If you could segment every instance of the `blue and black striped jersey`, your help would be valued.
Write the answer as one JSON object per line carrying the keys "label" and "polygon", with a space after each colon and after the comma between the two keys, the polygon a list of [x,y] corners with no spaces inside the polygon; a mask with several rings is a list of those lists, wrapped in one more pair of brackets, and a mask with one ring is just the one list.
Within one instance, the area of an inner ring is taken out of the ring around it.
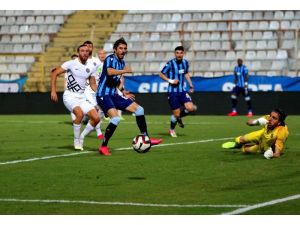
{"label": "blue and black striped jersey", "polygon": [[240,87],[244,87],[245,86],[245,82],[248,75],[248,69],[245,65],[241,65],[241,66],[236,65],[234,69],[234,74],[236,78],[237,81],[236,86]]}
{"label": "blue and black striped jersey", "polygon": [[162,73],[168,77],[170,79],[175,80],[173,79],[178,79],[180,84],[176,85],[169,84],[168,89],[168,93],[175,92],[181,92],[185,91],[184,87],[185,75],[188,73],[189,69],[189,65],[187,60],[186,59],[182,59],[182,61],[177,61],[175,58],[169,61],[168,61],[164,67],[161,72]]}
{"label": "blue and black striped jersey", "polygon": [[116,90],[121,81],[121,75],[118,75],[110,76],[106,73],[108,68],[112,68],[118,70],[123,70],[125,66],[125,61],[122,59],[118,59],[114,54],[110,54],[112,55],[107,56],[104,62],[102,71],[98,85],[97,96],[112,95],[117,94],[117,90]]}

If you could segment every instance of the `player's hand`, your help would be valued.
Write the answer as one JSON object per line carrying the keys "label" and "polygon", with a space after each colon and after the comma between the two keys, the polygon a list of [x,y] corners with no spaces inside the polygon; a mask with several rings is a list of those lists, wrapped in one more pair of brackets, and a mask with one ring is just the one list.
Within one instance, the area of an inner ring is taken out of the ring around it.
{"label": "player's hand", "polygon": [[189,93],[194,93],[194,87],[192,86],[190,86]]}
{"label": "player's hand", "polygon": [[125,66],[123,70],[126,72],[124,73],[132,73],[133,72],[131,68],[127,66]]}
{"label": "player's hand", "polygon": [[135,95],[128,91],[123,91],[123,93],[125,97],[130,99],[134,101],[135,101]]}
{"label": "player's hand", "polygon": [[179,84],[179,80],[177,79],[175,79],[173,85],[178,85]]}
{"label": "player's hand", "polygon": [[57,93],[53,91],[51,93],[51,100],[54,102],[58,102],[58,100]]}

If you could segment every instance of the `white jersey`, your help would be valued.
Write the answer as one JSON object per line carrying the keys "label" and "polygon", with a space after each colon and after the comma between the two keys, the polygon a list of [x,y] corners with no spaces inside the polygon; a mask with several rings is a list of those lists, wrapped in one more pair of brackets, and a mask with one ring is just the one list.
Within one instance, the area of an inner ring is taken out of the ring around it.
{"label": "white jersey", "polygon": [[[98,58],[94,57],[88,59],[88,63],[93,67],[95,68],[96,72],[95,78],[96,80],[96,84],[98,85],[102,71],[103,64]],[[96,106],[97,104],[95,93],[92,89],[88,83],[87,82],[87,86],[84,93],[85,93],[87,100],[91,103]]]}
{"label": "white jersey", "polygon": [[76,59],[67,61],[61,66],[65,71],[66,69],[67,77],[67,90],[72,92],[77,93],[83,94],[86,87],[87,79],[91,76],[96,76],[96,67],[93,67],[91,63],[87,62],[84,64],[81,63],[78,58]]}

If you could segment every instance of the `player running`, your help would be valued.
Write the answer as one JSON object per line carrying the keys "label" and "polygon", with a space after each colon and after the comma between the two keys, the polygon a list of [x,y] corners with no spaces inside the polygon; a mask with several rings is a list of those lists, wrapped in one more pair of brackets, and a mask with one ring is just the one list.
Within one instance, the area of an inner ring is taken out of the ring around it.
{"label": "player running", "polygon": [[[178,122],[179,127],[183,128],[184,126],[181,118],[186,116],[190,113],[196,111],[197,107],[194,105],[190,96],[186,91],[184,87],[184,77],[187,80],[190,88],[189,92],[192,93],[194,92],[193,84],[190,78],[189,69],[189,65],[187,60],[183,58],[184,54],[184,46],[177,46],[175,49],[175,58],[171,60],[167,63],[159,74],[161,78],[169,83],[168,90],[168,98],[169,104],[173,114],[172,113],[171,119],[169,133],[172,137],[177,137],[175,130],[176,126]],[[184,109],[180,109],[181,105],[184,105]]]}
{"label": "player running", "polygon": [[78,54],[78,59],[70,60],[64,63],[59,67],[51,73],[51,83],[52,87],[51,92],[51,100],[57,103],[58,99],[56,89],[56,85],[57,77],[61,74],[67,72],[68,75],[67,80],[67,88],[64,92],[63,97],[63,101],[67,109],[75,114],[75,119],[73,120],[74,142],[74,150],[83,150],[83,140],[80,136],[81,122],[86,113],[90,119],[89,123],[93,128],[99,123],[100,119],[98,114],[96,110],[92,104],[87,101],[85,96],[84,91],[86,87],[86,80],[89,79],[90,85],[95,91],[97,88],[95,79],[96,71],[87,61],[89,56],[89,48],[85,45],[80,45],[77,50]]}

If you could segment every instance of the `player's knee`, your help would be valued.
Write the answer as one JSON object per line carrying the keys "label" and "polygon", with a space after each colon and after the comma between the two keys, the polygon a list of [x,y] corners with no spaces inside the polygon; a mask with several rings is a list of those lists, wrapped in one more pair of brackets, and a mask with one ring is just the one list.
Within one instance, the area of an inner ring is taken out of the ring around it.
{"label": "player's knee", "polygon": [[81,111],[76,111],[76,113],[74,113],[76,121],[77,120],[78,121],[82,121],[83,117],[84,117],[84,113]]}
{"label": "player's knee", "polygon": [[116,117],[112,117],[110,120],[110,124],[111,123],[115,125],[118,126],[119,122],[120,124],[121,118],[118,116],[114,116]]}
{"label": "player's knee", "polygon": [[93,119],[93,120],[96,126],[100,121],[100,117],[97,113],[96,115]]}
{"label": "player's knee", "polygon": [[138,106],[135,112],[136,117],[137,116],[141,116],[144,115],[144,108],[140,106]]}
{"label": "player's knee", "polygon": [[189,113],[194,112],[197,110],[197,106],[195,105],[191,105],[187,107],[187,109]]}

